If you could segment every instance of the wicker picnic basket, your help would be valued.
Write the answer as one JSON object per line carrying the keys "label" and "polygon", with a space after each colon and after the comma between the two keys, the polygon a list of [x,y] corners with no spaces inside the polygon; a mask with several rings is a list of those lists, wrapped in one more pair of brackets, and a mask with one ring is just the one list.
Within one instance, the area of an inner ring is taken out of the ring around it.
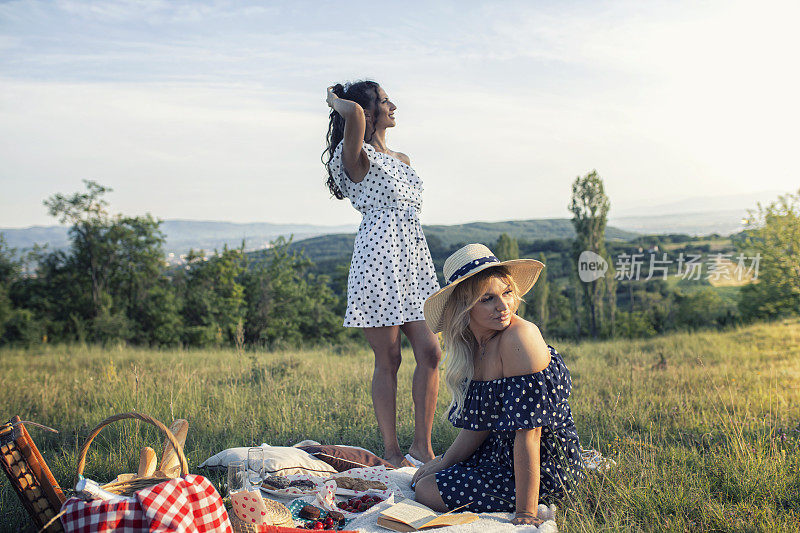
{"label": "wicker picnic basket", "polygon": [[[181,477],[189,474],[187,461],[182,448],[173,434],[163,423],[147,415],[136,412],[128,412],[114,415],[105,419],[93,429],[80,451],[77,469],[76,481],[83,475],[88,450],[93,440],[106,425],[125,419],[137,419],[154,425],[164,433],[177,454],[181,469]],[[164,476],[154,475],[143,477],[138,477],[128,480],[113,482],[103,485],[102,488],[107,491],[124,496],[130,496],[137,491],[166,481],[173,478]]]}
{"label": "wicker picnic basket", "polygon": [[[16,416],[0,427],[0,462],[15,491],[38,528],[42,528],[58,514],[65,498],[62,491],[19,417]],[[65,531],[59,521],[54,521],[45,531],[49,533],[56,533]]]}

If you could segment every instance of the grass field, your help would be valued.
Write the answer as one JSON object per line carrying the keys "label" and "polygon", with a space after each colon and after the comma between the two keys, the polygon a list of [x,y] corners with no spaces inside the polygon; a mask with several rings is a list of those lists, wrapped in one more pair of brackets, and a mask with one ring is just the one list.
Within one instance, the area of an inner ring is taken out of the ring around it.
{"label": "grass field", "polygon": [[[570,343],[555,343],[571,370],[574,384],[571,404],[583,446],[597,448],[618,463],[607,475],[591,475],[574,499],[561,505],[558,520],[561,531],[796,531],[800,522],[800,321],[750,326],[735,331],[669,335],[647,340]],[[91,428],[108,415],[136,409],[168,423],[174,417],[191,421],[186,453],[191,469],[222,448],[262,443],[285,445],[309,438],[326,443],[349,443],[382,452],[369,397],[372,357],[365,349],[336,347],[295,352],[177,351],[46,345],[38,348],[0,351],[0,389],[3,395],[3,419],[17,415],[61,430],[58,436],[30,429],[58,481],[65,487],[72,486],[77,452]],[[158,449],[162,440],[155,429],[130,420],[107,427],[91,446],[85,475],[102,481],[136,469],[139,448],[148,445]],[[398,408],[401,444],[409,445],[413,429],[410,389],[413,356],[406,351],[401,371]],[[4,477],[0,494],[0,531],[15,531],[28,525],[27,517]],[[443,452],[456,431],[438,418],[434,430],[434,449]],[[440,412],[449,398],[443,390],[439,400]]]}

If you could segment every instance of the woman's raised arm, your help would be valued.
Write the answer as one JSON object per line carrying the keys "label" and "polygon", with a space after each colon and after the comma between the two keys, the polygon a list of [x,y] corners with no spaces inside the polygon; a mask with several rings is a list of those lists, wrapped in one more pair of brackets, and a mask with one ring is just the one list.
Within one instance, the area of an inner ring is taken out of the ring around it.
{"label": "woman's raised arm", "polygon": [[328,87],[326,100],[329,106],[344,118],[345,122],[342,155],[342,161],[347,174],[351,181],[358,183],[364,179],[369,169],[369,159],[363,150],[364,136],[366,128],[366,121],[363,108],[356,102],[338,97],[333,91],[333,87]]}

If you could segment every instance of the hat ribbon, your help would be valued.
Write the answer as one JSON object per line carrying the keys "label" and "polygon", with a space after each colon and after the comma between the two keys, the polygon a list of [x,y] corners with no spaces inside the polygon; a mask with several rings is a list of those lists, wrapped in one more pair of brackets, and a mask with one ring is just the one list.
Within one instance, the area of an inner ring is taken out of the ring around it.
{"label": "hat ribbon", "polygon": [[490,263],[501,262],[493,255],[482,257],[483,258],[476,259],[464,265],[454,272],[449,278],[447,285],[466,275],[470,272],[483,264]]}

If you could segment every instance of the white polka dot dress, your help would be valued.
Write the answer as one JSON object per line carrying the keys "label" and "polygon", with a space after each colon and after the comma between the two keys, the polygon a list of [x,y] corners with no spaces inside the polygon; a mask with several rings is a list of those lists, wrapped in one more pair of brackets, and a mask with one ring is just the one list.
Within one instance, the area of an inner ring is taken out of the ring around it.
{"label": "white polka dot dress", "polygon": [[568,401],[571,390],[571,376],[561,356],[550,346],[551,361],[548,367],[538,373],[486,381],[473,380],[469,383],[464,406],[458,417],[449,416],[454,426],[476,431],[491,430],[490,434],[477,450],[467,459],[435,474],[438,487],[445,505],[452,509],[469,503],[468,510],[472,512],[515,511],[516,491],[513,460],[515,432],[519,429],[542,427],[540,457],[540,501],[551,501],[569,491],[573,481],[583,477],[581,449]]}
{"label": "white polka dot dress", "polygon": [[374,327],[398,325],[413,321],[424,320],[423,305],[428,296],[439,289],[434,266],[418,217],[423,189],[422,182],[411,167],[391,156],[377,151],[366,142],[363,148],[370,162],[369,172],[360,183],[353,183],[346,174],[341,157],[343,143],[339,143],[329,165],[341,191],[363,216],[355,241],[348,279],[347,306],[344,322],[345,327]]}

